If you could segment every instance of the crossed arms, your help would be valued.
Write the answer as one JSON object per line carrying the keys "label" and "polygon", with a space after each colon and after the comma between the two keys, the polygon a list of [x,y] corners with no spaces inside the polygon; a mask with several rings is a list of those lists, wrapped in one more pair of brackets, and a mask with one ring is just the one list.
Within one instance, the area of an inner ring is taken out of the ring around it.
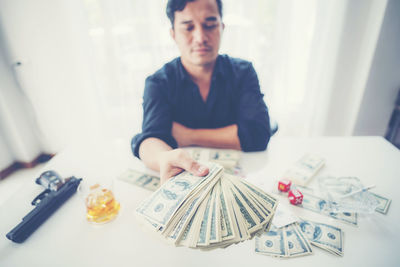
{"label": "crossed arms", "polygon": [[[143,109],[144,113],[143,122],[143,132],[132,139],[132,146],[134,154],[142,160],[147,167],[160,172],[162,181],[177,174],[183,169],[188,170],[195,174],[201,173],[205,175],[208,171],[191,159],[185,151],[178,148],[188,146],[199,146],[234,149],[246,151],[260,151],[266,149],[270,136],[269,119],[268,112],[261,93],[256,73],[251,64],[236,90],[229,91],[232,95],[233,109],[220,109],[217,113],[210,116],[221,115],[224,111],[228,111],[226,120],[232,123],[218,128],[191,128],[175,121],[172,112],[172,104],[175,100],[174,95],[168,89],[168,85],[158,79],[147,78],[144,96]],[[190,116],[191,106],[180,109],[184,116]],[[230,101],[224,98],[215,101]]]}

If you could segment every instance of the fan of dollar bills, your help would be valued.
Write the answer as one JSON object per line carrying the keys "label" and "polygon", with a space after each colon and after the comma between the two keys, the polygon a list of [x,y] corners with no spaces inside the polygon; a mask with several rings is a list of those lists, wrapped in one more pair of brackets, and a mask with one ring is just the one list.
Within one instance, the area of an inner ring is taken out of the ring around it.
{"label": "fan of dollar bills", "polygon": [[159,235],[177,246],[184,246],[195,248],[208,249],[226,246],[253,238],[256,234],[268,231],[277,206],[277,200],[253,185],[244,180],[226,173],[221,165],[211,162],[206,164],[209,168],[209,174],[204,177],[194,176],[188,172],[184,172],[170,179],[145,200],[136,210],[138,219]]}

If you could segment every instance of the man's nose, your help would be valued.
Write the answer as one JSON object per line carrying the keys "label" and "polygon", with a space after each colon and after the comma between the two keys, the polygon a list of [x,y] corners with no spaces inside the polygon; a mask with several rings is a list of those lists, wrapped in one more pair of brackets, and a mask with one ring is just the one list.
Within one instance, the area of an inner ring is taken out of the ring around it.
{"label": "man's nose", "polygon": [[205,31],[202,27],[198,27],[194,32],[194,38],[195,42],[200,43],[202,44],[207,42],[208,41],[208,37],[206,32]]}

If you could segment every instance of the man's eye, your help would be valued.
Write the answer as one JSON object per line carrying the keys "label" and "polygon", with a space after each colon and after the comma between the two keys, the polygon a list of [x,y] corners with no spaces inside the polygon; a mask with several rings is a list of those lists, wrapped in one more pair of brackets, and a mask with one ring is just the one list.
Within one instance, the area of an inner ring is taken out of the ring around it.
{"label": "man's eye", "polygon": [[215,24],[211,24],[213,25],[204,25],[204,28],[208,30],[210,30],[215,28],[218,26]]}
{"label": "man's eye", "polygon": [[188,26],[186,29],[186,31],[191,31],[195,28],[192,26]]}

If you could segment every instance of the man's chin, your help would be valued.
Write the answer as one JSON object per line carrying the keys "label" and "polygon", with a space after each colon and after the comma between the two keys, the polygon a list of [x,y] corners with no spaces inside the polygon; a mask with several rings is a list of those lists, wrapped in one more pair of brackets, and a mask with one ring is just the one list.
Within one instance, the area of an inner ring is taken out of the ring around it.
{"label": "man's chin", "polygon": [[212,64],[216,61],[216,57],[212,57],[208,56],[209,57],[197,57],[192,59],[192,63],[195,65],[200,66],[206,66]]}

